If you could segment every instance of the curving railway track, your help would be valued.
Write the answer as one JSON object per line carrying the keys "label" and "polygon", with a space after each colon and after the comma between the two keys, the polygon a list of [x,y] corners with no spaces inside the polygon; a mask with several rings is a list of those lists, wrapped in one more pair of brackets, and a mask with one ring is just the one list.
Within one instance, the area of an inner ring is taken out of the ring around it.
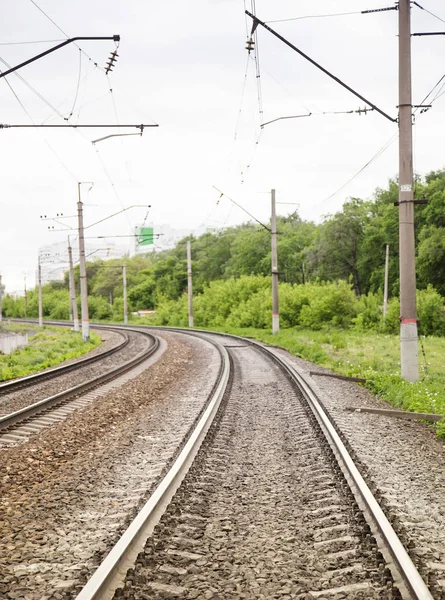
{"label": "curving railway track", "polygon": [[224,366],[216,394],[171,468],[155,489],[141,511],[78,595],[77,600],[168,598],[228,599],[311,598],[383,598],[432,599],[432,595],[359,471],[311,387],[278,352],[248,340],[202,332],[188,332],[218,344]]}
{"label": "curving railway track", "polygon": [[[310,382],[284,353],[249,340],[210,332],[158,328],[150,333],[139,327],[132,332],[166,339],[172,346],[181,341],[169,383],[177,389],[139,413],[138,420],[125,426],[127,438],[118,430],[121,447],[132,449],[127,458],[111,450],[110,463],[95,467],[93,477],[80,465],[42,502],[43,489],[37,489],[37,515],[47,506],[58,507],[54,516],[44,516],[35,536],[34,524],[19,527],[10,520],[0,553],[13,551],[13,559],[6,558],[7,576],[0,580],[0,597],[57,600],[154,599],[244,600],[295,599],[443,599],[445,588],[440,575],[445,569],[437,552],[429,570],[418,572],[411,558],[413,546],[397,535],[377,498],[372,494],[335,424]],[[152,378],[140,351],[142,379],[126,396],[145,394],[151,381],[159,379],[161,366]],[[19,549],[30,536],[34,550],[28,555]],[[213,351],[190,353],[193,344],[205,345]],[[103,457],[111,437],[96,445]],[[53,519],[57,536],[46,531]],[[64,404],[61,419],[70,412]],[[39,479],[43,488],[51,482]],[[75,540],[71,553],[68,540]],[[53,498],[64,498],[60,506]],[[80,390],[69,390],[79,397]]]}
{"label": "curving railway track", "polygon": [[63,420],[74,411],[87,405],[101,395],[107,393],[114,387],[121,385],[130,377],[134,376],[135,369],[159,350],[159,339],[150,333],[128,329],[124,331],[110,327],[105,329],[117,332],[122,341],[110,349],[74,362],[25,377],[9,381],[0,385],[0,447],[20,444],[27,441],[29,437],[50,426]]}

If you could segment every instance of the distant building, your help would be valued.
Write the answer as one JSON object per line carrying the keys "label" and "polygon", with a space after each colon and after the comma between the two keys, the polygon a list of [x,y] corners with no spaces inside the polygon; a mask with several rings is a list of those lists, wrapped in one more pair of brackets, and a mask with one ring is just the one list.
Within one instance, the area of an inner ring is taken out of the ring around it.
{"label": "distant building", "polygon": [[[68,257],[67,242],[59,242],[39,248],[39,254],[41,263],[42,279],[42,283],[47,283],[51,281],[63,281],[65,273],[69,268]],[[85,252],[87,261],[91,261],[97,259],[103,260],[121,258],[128,255],[128,249],[122,246],[117,245],[114,241],[106,240],[102,243],[85,240]],[[79,252],[77,240],[72,243],[72,252],[74,265],[78,264],[79,258]]]}
{"label": "distant building", "polygon": [[148,225],[140,225],[135,228],[135,254],[143,254],[151,252],[156,252],[171,249],[181,240],[191,235],[198,237],[208,230],[203,227],[194,230],[188,229],[175,229],[167,224],[150,224]]}

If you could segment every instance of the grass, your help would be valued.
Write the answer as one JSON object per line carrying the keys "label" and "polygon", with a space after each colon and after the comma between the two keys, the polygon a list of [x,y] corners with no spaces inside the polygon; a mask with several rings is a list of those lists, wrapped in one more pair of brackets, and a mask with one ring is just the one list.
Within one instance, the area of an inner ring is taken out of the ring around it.
{"label": "grass", "polygon": [[366,386],[375,394],[394,406],[406,411],[442,414],[444,419],[435,426],[439,437],[445,437],[445,374],[443,364],[445,353],[445,339],[431,336],[421,338],[421,344],[425,351],[425,355],[419,350],[420,380],[415,383],[409,383],[400,377],[400,349],[398,336],[350,330],[338,330],[316,331],[287,329],[274,336],[266,330],[246,328],[247,329],[218,329],[220,331],[253,338],[266,343],[282,347],[297,356],[328,368],[342,375],[367,378]]}
{"label": "grass", "polygon": [[84,343],[80,333],[65,329],[45,326],[41,329],[34,326],[15,324],[2,325],[0,332],[5,333],[11,332],[22,333],[28,332],[29,345],[8,355],[0,354],[0,381],[6,380],[31,374],[56,365],[67,360],[81,356],[99,345],[101,341],[99,336],[92,331],[89,342]]}

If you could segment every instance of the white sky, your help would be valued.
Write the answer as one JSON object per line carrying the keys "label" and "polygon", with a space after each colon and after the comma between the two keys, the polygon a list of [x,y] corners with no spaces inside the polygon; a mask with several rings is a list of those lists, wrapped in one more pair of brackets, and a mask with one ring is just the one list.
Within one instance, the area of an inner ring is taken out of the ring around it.
{"label": "white sky", "polygon": [[[332,200],[326,200],[367,162],[397,131],[397,126],[378,115],[321,115],[315,113],[358,109],[363,103],[333,82],[264,29],[258,27],[263,117],[259,116],[254,60],[245,51],[246,25],[243,0],[196,0],[190,1],[118,0],[36,0],[40,7],[71,37],[121,35],[118,62],[108,81],[104,73],[82,54],[81,81],[70,123],[117,123],[113,100],[120,123],[158,123],[160,128],[146,129],[143,136],[110,139],[93,146],[90,141],[117,130],[0,129],[0,271],[9,292],[21,288],[25,271],[33,281],[39,246],[65,239],[63,232],[48,232],[39,215],[76,214],[77,181],[94,181],[94,187],[83,186],[86,225],[133,204],[152,204],[148,220],[178,228],[219,227],[244,222],[248,217],[225,197],[220,200],[215,185],[260,219],[267,220],[270,210],[269,189],[276,188],[278,201],[298,204],[302,218],[319,220],[323,214],[335,212],[351,196],[368,198],[398,172],[397,141]],[[305,19],[269,24],[285,37],[393,117],[397,116],[397,11],[372,14]],[[17,42],[66,38],[29,0],[0,3],[0,58],[13,66],[57,43],[11,44]],[[66,118],[70,115],[76,95],[80,52],[73,44],[20,70],[19,74]],[[266,21],[318,14],[349,12],[394,5],[391,0],[274,0],[256,0],[257,17]],[[421,174],[444,167],[443,142],[445,96],[418,120],[415,130],[415,170]],[[413,74],[414,104],[419,103],[444,73],[445,37],[413,38]],[[13,73],[7,80],[35,123],[66,123]],[[27,124],[30,120],[3,78],[0,82],[0,124]],[[147,209],[134,209],[90,230],[93,235],[129,235],[131,226],[142,223]],[[413,31],[445,31],[445,24],[415,6],[412,13]],[[79,44],[103,68],[115,43],[98,41]],[[422,0],[421,5],[445,19],[444,0]],[[310,118],[277,121],[260,131],[259,124],[282,116],[308,113],[314,113]],[[294,207],[278,206],[283,215]]]}

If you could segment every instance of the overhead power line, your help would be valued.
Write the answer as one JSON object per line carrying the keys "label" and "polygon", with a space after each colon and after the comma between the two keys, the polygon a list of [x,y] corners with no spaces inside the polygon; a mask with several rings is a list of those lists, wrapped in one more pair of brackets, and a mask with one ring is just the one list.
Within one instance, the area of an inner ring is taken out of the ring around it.
{"label": "overhead power line", "polygon": [[429,10],[423,6],[416,2],[413,3],[419,8],[432,16],[442,22],[445,23],[445,19],[442,18],[436,14]]}
{"label": "overhead power line", "polygon": [[398,139],[398,131],[377,151],[370,160],[369,160],[351,177],[340,187],[334,192],[324,199],[318,204],[323,204],[331,199],[337,195],[351,183],[355,179],[368,167],[382,154]]}
{"label": "overhead power line", "polygon": [[271,33],[281,41],[295,51],[312,64],[354,95],[376,110],[379,113],[391,122],[396,123],[397,119],[390,116],[376,105],[368,100],[344,82],[322,66],[270,27],[264,22],[260,20],[254,15],[248,11],[245,12],[253,19],[251,37],[255,32],[259,24]]}
{"label": "overhead power line", "polygon": [[241,205],[226,194],[220,190],[215,186],[211,186],[220,193],[220,198],[224,196],[225,197],[251,217],[253,219],[260,225],[265,229],[271,233],[271,229],[260,221],[255,217]]}
{"label": "overhead power line", "polygon": [[[30,1],[48,20],[62,33],[69,39],[69,35],[35,2],[35,0],[30,0]],[[92,63],[103,71],[105,70],[97,65],[99,64],[90,57],[79,45],[75,43],[75,44],[79,49]]]}
{"label": "overhead power line", "polygon": [[268,20],[264,23],[276,23],[293,21],[309,19],[326,18],[338,17],[345,16],[365,14],[373,13],[378,12],[384,12],[388,11],[397,10],[397,5],[392,7],[388,7],[377,9],[372,9],[359,11],[355,11],[335,13],[320,14],[310,15],[305,15],[297,17],[282,19],[272,20]]}
{"label": "overhead power line", "polygon": [[23,45],[32,44],[49,43],[60,42],[64,40],[60,39],[51,39],[49,40],[35,40],[29,41],[9,42],[0,42],[0,46],[4,46]]}

